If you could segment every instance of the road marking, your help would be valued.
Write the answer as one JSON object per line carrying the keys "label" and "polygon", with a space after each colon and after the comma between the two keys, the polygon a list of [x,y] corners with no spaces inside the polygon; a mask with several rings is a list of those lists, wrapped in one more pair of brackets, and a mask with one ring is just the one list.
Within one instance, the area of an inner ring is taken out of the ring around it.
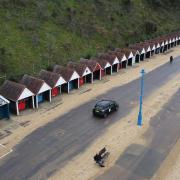
{"label": "road marking", "polygon": [[[10,149],[8,152],[1,156],[0,155],[0,159],[1,159],[6,156],[14,150]],[[0,146],[6,149],[9,149],[7,147],[2,144],[0,144]]]}

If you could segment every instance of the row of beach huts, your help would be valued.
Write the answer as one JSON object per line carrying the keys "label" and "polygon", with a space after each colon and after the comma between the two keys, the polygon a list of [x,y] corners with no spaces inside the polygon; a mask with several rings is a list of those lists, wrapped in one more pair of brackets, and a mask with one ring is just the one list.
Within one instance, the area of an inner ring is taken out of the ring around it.
{"label": "row of beach huts", "polygon": [[50,101],[51,103],[51,99],[59,95],[63,92],[69,93],[71,90],[80,88],[83,84],[88,83],[92,83],[96,80],[100,80],[106,75],[110,75],[117,72],[122,69],[128,66],[132,66],[136,63],[139,63],[144,60],[150,58],[155,54],[163,53],[176,46],[180,44],[180,32],[176,32],[171,34],[131,45],[127,48],[117,49],[99,55],[90,59],[82,59],[78,62],[69,62],[65,68],[65,66],[57,65],[54,66],[52,71],[42,70],[40,71],[39,75],[35,77],[25,74],[22,78],[18,83],[12,81],[6,80],[0,88],[0,119],[5,118],[9,118],[11,112],[19,115],[20,111],[24,110],[28,108],[38,108],[40,104],[46,100]]}

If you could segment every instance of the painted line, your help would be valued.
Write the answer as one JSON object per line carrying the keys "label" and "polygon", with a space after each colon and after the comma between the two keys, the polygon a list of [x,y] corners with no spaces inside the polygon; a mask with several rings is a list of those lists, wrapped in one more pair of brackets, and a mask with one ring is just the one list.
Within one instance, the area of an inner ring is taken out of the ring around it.
{"label": "painted line", "polygon": [[1,147],[5,148],[7,147],[2,144],[0,144],[0,146],[3,146]]}
{"label": "painted line", "polygon": [[[14,150],[10,149],[8,152],[1,156],[0,155],[0,159],[1,159],[6,156]],[[9,149],[7,147],[1,144],[0,145],[0,146],[6,149]]]}

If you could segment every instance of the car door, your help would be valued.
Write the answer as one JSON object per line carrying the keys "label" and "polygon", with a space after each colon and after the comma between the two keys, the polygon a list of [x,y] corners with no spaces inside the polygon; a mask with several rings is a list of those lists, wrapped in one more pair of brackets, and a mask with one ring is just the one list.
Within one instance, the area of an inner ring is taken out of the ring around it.
{"label": "car door", "polygon": [[117,109],[117,105],[114,101],[112,107],[113,105],[113,111],[116,111]]}
{"label": "car door", "polygon": [[114,110],[114,103],[110,103],[109,106],[109,113],[113,112]]}

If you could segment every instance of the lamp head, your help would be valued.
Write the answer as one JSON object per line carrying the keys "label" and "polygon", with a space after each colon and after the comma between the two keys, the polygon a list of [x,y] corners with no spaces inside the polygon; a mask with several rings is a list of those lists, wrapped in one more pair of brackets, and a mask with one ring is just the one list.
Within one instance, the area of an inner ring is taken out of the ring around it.
{"label": "lamp head", "polygon": [[145,70],[143,68],[141,71],[141,74],[145,74]]}

